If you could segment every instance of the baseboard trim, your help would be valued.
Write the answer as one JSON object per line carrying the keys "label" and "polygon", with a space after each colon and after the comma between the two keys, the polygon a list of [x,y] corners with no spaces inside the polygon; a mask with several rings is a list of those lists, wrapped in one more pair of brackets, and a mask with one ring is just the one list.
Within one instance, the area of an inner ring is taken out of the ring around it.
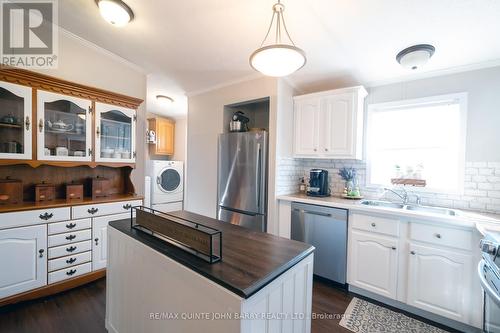
{"label": "baseboard trim", "polygon": [[392,307],[426,319],[436,323],[462,332],[475,333],[480,333],[483,331],[481,329],[450,319],[413,307],[401,302],[381,296],[366,290],[350,285],[349,284],[348,291],[361,296],[365,298],[371,299],[381,303],[383,303]]}
{"label": "baseboard trim", "polygon": [[53,284],[48,285],[35,289],[22,293],[10,296],[0,300],[0,307],[21,302],[35,299],[48,296],[62,292],[94,281],[106,276],[106,269],[102,269],[89,273]]}

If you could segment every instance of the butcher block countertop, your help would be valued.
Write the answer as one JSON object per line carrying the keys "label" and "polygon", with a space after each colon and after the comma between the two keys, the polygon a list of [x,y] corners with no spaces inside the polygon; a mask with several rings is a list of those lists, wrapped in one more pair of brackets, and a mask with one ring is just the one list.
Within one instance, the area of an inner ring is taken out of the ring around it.
{"label": "butcher block countertop", "polygon": [[118,230],[200,274],[243,298],[248,298],[306,257],[314,252],[314,247],[304,243],[276,236],[266,233],[258,232],[203,216],[185,211],[176,211],[168,214],[214,228],[222,232],[222,261],[210,264],[197,257],[151,235],[133,228],[129,219],[110,222],[110,226]]}
{"label": "butcher block countertop", "polygon": [[0,205],[0,213],[14,212],[32,210],[54,208],[74,206],[107,203],[124,201],[135,200],[141,200],[145,198],[142,196],[131,194],[113,194],[105,197],[94,199],[86,197],[81,200],[75,200],[69,201],[65,199],[56,199],[51,201],[39,202],[35,202],[29,201],[14,205]]}

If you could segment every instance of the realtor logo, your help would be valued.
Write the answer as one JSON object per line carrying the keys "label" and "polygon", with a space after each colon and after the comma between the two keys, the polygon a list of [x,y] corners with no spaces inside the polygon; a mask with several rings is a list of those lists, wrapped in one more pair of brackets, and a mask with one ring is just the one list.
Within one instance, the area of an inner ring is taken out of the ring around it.
{"label": "realtor logo", "polygon": [[57,0],[0,0],[1,34],[1,64],[14,67],[46,69],[57,69],[58,34],[57,15]]}

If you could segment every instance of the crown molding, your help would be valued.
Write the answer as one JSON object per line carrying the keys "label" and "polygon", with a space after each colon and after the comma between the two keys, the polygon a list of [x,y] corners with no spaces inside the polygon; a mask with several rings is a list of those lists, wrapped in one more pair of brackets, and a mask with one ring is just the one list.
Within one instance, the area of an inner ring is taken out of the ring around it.
{"label": "crown molding", "polygon": [[88,47],[124,65],[136,71],[145,75],[150,73],[142,67],[116,54],[102,47],[67,30],[59,26],[58,28],[61,33],[66,36],[71,38]]}
{"label": "crown molding", "polygon": [[186,97],[191,97],[209,92],[216,90],[236,84],[254,80],[257,79],[265,77],[265,76],[259,73],[253,73],[253,74],[245,76],[239,78],[234,80],[228,81],[211,86],[197,90],[191,91],[186,93]]}
{"label": "crown molding", "polygon": [[426,72],[407,74],[409,75],[404,76],[367,82],[364,86],[369,88],[387,85],[407,82],[436,77],[455,74],[500,66],[500,59],[496,59],[494,60],[488,61],[447,68]]}

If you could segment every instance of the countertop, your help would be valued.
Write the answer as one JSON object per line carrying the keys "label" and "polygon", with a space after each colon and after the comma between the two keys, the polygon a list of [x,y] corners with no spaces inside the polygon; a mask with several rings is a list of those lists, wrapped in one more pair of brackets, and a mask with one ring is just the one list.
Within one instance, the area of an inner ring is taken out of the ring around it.
{"label": "countertop", "polygon": [[172,245],[146,233],[132,228],[130,219],[110,222],[110,226],[163,254],[244,298],[248,298],[306,257],[314,252],[314,247],[304,243],[248,229],[185,211],[176,211],[168,214],[209,226],[218,230],[222,231],[222,261],[211,264]]}
{"label": "countertop", "polygon": [[490,214],[484,214],[476,212],[464,210],[455,210],[459,212],[457,216],[442,215],[419,211],[414,211],[403,209],[362,205],[360,200],[355,200],[345,199],[333,196],[320,198],[318,197],[310,197],[303,194],[292,194],[290,195],[282,195],[277,197],[278,200],[295,202],[339,208],[368,213],[376,213],[400,216],[417,219],[423,219],[440,223],[445,223],[457,226],[474,228],[475,226],[480,232],[484,232],[480,229],[489,229],[495,227],[500,230],[500,215]]}
{"label": "countertop", "polygon": [[90,197],[86,197],[81,200],[73,200],[69,201],[65,199],[56,199],[51,201],[41,202],[23,202],[22,204],[12,205],[0,205],[0,213],[15,212],[21,211],[41,209],[56,208],[74,206],[96,204],[115,202],[123,201],[136,200],[141,200],[145,198],[139,195],[131,194],[113,194],[105,197],[94,199]]}

